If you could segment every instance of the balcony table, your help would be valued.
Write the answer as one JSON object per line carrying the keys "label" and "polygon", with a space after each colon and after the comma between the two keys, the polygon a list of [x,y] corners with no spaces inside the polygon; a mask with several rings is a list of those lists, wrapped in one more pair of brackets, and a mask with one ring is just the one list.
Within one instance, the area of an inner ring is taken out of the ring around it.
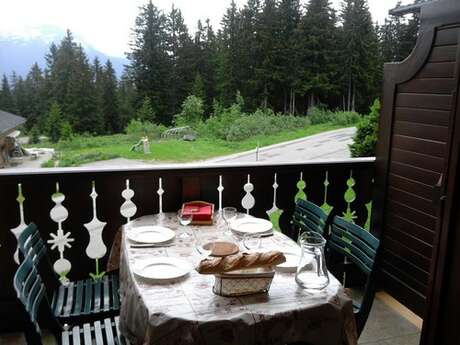
{"label": "balcony table", "polygon": [[[120,275],[120,293],[122,304],[120,314],[120,330],[133,344],[174,345],[227,345],[284,344],[302,341],[318,345],[357,344],[357,339],[351,299],[347,296],[341,284],[330,274],[330,286],[320,291],[309,291],[299,288],[295,281],[295,273],[276,273],[268,294],[261,294],[232,298],[217,296],[212,291],[214,280],[213,275],[201,275],[193,269],[184,279],[173,283],[157,284],[146,282],[134,275],[131,269],[136,260],[159,256],[180,257],[195,265],[200,261],[200,255],[196,249],[194,239],[181,239],[176,236],[174,245],[170,247],[154,248],[130,248],[125,233],[137,226],[158,224],[177,230],[179,225],[175,214],[166,213],[161,215],[141,217],[124,226],[121,252]],[[282,250],[295,248],[297,244],[282,233],[276,232],[274,236],[261,239],[263,250],[273,249]],[[217,226],[189,226],[195,230],[207,233],[205,238],[214,239],[222,238],[222,233],[219,229],[223,221],[219,220]]]}

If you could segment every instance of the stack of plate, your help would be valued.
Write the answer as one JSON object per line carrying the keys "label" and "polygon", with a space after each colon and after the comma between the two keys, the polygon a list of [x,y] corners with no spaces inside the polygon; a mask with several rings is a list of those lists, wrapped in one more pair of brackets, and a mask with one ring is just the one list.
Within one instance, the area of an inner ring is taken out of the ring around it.
{"label": "stack of plate", "polygon": [[[165,257],[154,257],[152,258],[142,259],[135,262],[133,271],[138,276],[152,282],[162,283],[163,282],[169,282],[185,276],[190,272],[191,268],[189,263],[179,258]],[[150,244],[153,246],[159,246],[167,244],[173,241],[175,234],[171,229],[160,226],[140,226],[132,229],[126,234],[129,240],[137,244]]]}
{"label": "stack of plate", "polygon": [[130,241],[137,243],[157,245],[165,244],[172,241],[175,237],[175,233],[170,229],[165,227],[159,226],[142,226],[138,227],[135,227],[128,232],[127,236]]}
{"label": "stack of plate", "polygon": [[230,226],[233,232],[239,236],[243,237],[247,235],[270,235],[273,231],[273,226],[271,222],[265,219],[252,217],[245,217],[236,220],[232,222]]}

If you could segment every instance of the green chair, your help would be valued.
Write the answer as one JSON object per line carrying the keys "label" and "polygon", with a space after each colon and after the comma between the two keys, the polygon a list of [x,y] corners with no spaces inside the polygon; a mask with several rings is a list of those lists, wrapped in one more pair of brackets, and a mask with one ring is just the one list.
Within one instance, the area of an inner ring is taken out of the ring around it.
{"label": "green chair", "polygon": [[54,271],[52,265],[47,254],[47,248],[35,224],[31,223],[21,234],[18,241],[21,256],[25,258],[30,258],[32,263],[45,279],[47,290],[53,292],[48,296],[51,300],[51,307],[54,316],[58,318],[65,323],[77,321],[88,321],[107,316],[114,316],[118,314],[120,309],[119,286],[119,280],[118,273],[107,274],[98,281],[91,279],[80,280],[62,285]]}
{"label": "green chair", "polygon": [[298,199],[296,202],[294,213],[292,217],[291,223],[294,229],[294,238],[297,238],[302,232],[309,231],[317,232],[327,238],[326,227],[328,216],[320,207],[313,203],[309,201]]}
{"label": "green chair", "polygon": [[345,262],[341,264],[342,268],[342,273],[349,271],[353,266],[358,268],[366,277],[366,281],[363,298],[360,303],[354,301],[353,305],[358,333],[360,335],[368,318],[376,292],[376,263],[378,256],[380,244],[379,240],[366,230],[355,224],[346,221],[342,218],[335,216],[332,220],[330,226],[330,236],[327,243],[327,248],[330,254],[334,252],[346,258]]}
{"label": "green chair", "polygon": [[25,336],[28,345],[42,345],[41,334],[41,328],[39,322],[39,318],[46,315],[47,325],[50,330],[56,338],[58,344],[67,345],[75,345],[79,344],[90,345],[97,345],[110,344],[123,345],[127,343],[119,331],[118,323],[119,317],[107,318],[89,323],[66,326],[66,330],[54,316],[46,294],[46,289],[40,277],[31,257],[23,259],[14,277],[14,285],[17,295],[29,317],[27,317],[27,324],[25,328]]}

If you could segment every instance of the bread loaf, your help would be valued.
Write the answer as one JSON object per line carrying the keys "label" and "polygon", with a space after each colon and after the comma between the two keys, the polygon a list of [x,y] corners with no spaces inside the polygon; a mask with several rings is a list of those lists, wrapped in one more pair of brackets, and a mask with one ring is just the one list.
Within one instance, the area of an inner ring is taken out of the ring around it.
{"label": "bread loaf", "polygon": [[224,257],[208,258],[202,260],[197,267],[197,271],[201,274],[216,274],[228,272],[236,270],[265,267],[274,266],[284,263],[286,259],[283,253],[276,251],[270,251],[263,253],[240,253]]}

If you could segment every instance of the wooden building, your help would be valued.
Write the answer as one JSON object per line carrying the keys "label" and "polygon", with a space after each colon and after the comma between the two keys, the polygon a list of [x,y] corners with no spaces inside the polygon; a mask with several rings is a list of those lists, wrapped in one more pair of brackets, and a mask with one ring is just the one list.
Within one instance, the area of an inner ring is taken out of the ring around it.
{"label": "wooden building", "polygon": [[26,122],[26,119],[20,116],[16,115],[0,110],[0,168],[6,167],[9,163],[10,153],[14,148],[14,140],[8,136],[15,131],[18,127]]}

